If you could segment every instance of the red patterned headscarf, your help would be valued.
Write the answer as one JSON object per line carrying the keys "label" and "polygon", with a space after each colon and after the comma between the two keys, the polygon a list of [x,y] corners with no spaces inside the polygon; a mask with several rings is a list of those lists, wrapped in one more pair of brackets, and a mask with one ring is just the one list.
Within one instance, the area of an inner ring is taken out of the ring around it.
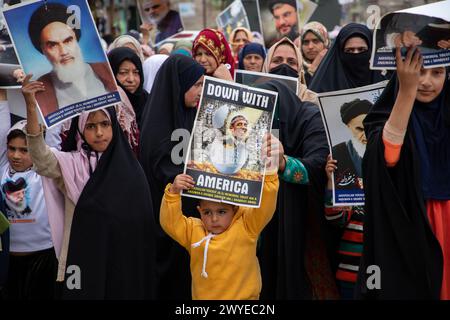
{"label": "red patterned headscarf", "polygon": [[234,60],[231,51],[231,49],[224,35],[220,32],[214,29],[203,29],[197,36],[194,41],[192,51],[194,58],[197,50],[200,46],[209,52],[213,55],[218,65],[224,64],[228,67],[232,77],[234,78]]}

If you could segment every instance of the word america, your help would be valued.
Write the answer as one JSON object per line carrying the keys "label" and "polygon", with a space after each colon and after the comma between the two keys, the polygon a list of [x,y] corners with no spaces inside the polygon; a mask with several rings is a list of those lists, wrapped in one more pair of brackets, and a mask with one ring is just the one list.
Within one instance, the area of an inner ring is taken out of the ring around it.
{"label": "word america", "polygon": [[196,182],[197,182],[196,186],[199,187],[206,187],[206,188],[219,190],[236,193],[247,195],[248,193],[248,184],[244,182],[230,180],[223,178],[199,175]]}

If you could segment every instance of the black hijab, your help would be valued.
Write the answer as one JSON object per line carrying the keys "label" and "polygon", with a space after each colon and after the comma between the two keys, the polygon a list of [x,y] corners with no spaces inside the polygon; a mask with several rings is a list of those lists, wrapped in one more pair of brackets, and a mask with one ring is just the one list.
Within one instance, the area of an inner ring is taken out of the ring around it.
{"label": "black hijab", "polygon": [[[398,93],[398,81],[395,73],[380,97],[364,120],[364,125],[368,142],[363,161],[363,173],[365,196],[364,245],[362,260],[358,280],[357,292],[359,297],[378,299],[439,299],[443,272],[443,258],[440,245],[429,224],[426,209],[426,195],[423,188],[426,181],[423,176],[423,159],[433,155],[427,153],[423,154],[425,145],[421,146],[423,133],[417,127],[422,126],[431,137],[425,137],[426,143],[434,144],[433,140],[448,131],[448,122],[443,121],[449,113],[450,96],[448,82],[440,96],[434,101],[424,106],[416,101],[413,110],[402,147],[399,161],[394,168],[386,168],[382,135],[384,125],[390,115]],[[372,274],[365,272],[371,264],[380,267],[382,280],[381,290],[368,290],[366,284],[367,278]],[[441,118],[442,123],[438,127],[439,133],[430,133],[436,120],[436,115],[429,116],[425,113],[435,113],[434,104],[446,106]],[[448,146],[448,142],[439,142],[440,148]],[[444,168],[443,175],[448,175],[448,168]],[[429,110],[419,110],[427,106],[431,106]],[[447,165],[443,162],[439,168]]]}
{"label": "black hijab", "polygon": [[[71,229],[67,260],[67,266],[78,265],[81,271],[81,290],[69,290],[63,285],[62,299],[154,299],[155,286],[155,224],[150,192],[143,170],[136,159],[118,123],[114,109],[108,108],[112,125],[113,137],[107,149],[102,155],[95,170],[86,184],[76,205]],[[75,137],[77,132],[78,118],[75,118],[72,122],[64,149],[68,152],[76,149]]]}
{"label": "black hijab", "polygon": [[139,72],[140,79],[140,83],[138,89],[133,93],[129,92],[124,86],[117,81],[117,83],[125,92],[133,107],[134,111],[136,115],[136,120],[139,128],[141,128],[141,119],[144,107],[148,98],[148,93],[143,89],[144,79],[144,75],[141,61],[139,57],[132,49],[125,47],[121,47],[111,50],[108,54],[108,58],[114,75],[117,80],[117,75],[119,71],[120,65],[126,60],[127,60],[133,63]]}
{"label": "black hijab", "polygon": [[[328,234],[323,228],[327,228],[323,212],[323,193],[325,189],[325,174],[324,167],[329,149],[325,132],[319,108],[310,102],[302,102],[284,83],[273,80],[258,87],[278,92],[278,100],[274,120],[273,129],[279,129],[279,138],[283,146],[286,155],[300,159],[307,169],[310,182],[306,185],[290,183],[280,180],[277,207],[274,217],[262,233],[259,254],[263,283],[261,299],[311,299],[313,295],[312,290],[305,266],[305,253],[307,249],[308,235],[313,224],[321,229],[319,241],[329,242],[325,238]],[[330,248],[330,252],[334,252],[335,248]],[[330,278],[334,278],[330,272]]]}
{"label": "black hijab", "polygon": [[[172,151],[180,142],[171,140],[172,133],[177,129],[184,129],[190,132],[194,124],[197,108],[187,108],[184,104],[184,95],[205,72],[205,69],[190,57],[179,55],[172,55],[163,63],[156,76],[150,97],[143,111],[140,147],[140,160],[151,188],[155,218],[159,221],[160,206],[166,185],[184,170],[184,163],[175,164],[172,160]],[[158,299],[191,299],[189,258],[186,250],[165,234],[158,223],[158,278],[160,282],[158,290]],[[183,211],[185,215],[192,215],[196,213],[195,205],[196,201],[183,197]],[[188,140],[181,141],[187,147]]]}
{"label": "black hijab", "polygon": [[[372,32],[364,25],[355,23],[351,23],[343,27],[336,38],[335,41],[317,70],[312,79],[309,89],[318,93],[348,89],[373,84],[385,80],[379,71],[370,70],[369,63],[372,47]],[[344,53],[344,46],[346,41],[353,37],[362,37],[367,43],[368,47],[368,51],[357,54]]]}

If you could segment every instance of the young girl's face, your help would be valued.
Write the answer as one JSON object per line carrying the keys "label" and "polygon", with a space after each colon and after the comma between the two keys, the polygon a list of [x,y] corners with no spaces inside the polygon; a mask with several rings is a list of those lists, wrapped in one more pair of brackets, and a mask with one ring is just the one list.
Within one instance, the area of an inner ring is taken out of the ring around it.
{"label": "young girl's face", "polygon": [[228,204],[213,201],[201,200],[199,205],[197,208],[200,213],[202,221],[206,228],[208,232],[215,234],[220,234],[227,230],[229,226],[230,226],[234,216],[237,211],[238,207]]}
{"label": "young girl's face", "polygon": [[111,141],[113,136],[111,122],[103,110],[91,112],[86,122],[86,123],[83,135],[86,141],[93,150],[99,152],[104,152],[107,148]]}
{"label": "young girl's face", "polygon": [[428,103],[434,100],[441,92],[444,86],[446,74],[446,70],[445,67],[436,67],[438,68],[424,69],[422,68],[417,92],[416,97],[417,100],[423,103]]}
{"label": "young girl's face", "polygon": [[13,170],[20,172],[26,171],[28,169],[33,165],[30,154],[28,152],[27,144],[25,139],[21,137],[17,137],[10,140],[7,145],[7,156],[9,163]]}

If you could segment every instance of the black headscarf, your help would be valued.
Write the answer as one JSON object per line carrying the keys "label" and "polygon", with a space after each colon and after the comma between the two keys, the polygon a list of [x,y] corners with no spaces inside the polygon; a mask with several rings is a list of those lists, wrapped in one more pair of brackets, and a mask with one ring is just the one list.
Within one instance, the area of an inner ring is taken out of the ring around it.
{"label": "black headscarf", "polygon": [[[424,181],[423,174],[423,146],[419,146],[422,133],[417,130],[417,126],[425,126],[428,135],[426,144],[448,130],[448,122],[442,121],[437,130],[442,132],[431,134],[431,122],[426,110],[419,110],[426,106],[420,106],[416,100],[402,147],[399,161],[394,168],[386,168],[382,136],[383,128],[390,115],[398,93],[398,81],[395,73],[381,96],[363,121],[368,142],[363,161],[363,173],[365,196],[364,245],[357,289],[359,297],[382,299],[439,299],[443,272],[443,258],[440,245],[429,224],[426,209],[426,195],[423,188]],[[372,274],[365,272],[371,264],[380,267],[382,281],[381,290],[368,290],[366,284],[367,278]],[[446,88],[436,100],[427,105],[438,103],[446,107],[444,112],[449,113],[450,94],[447,80]],[[441,147],[448,150],[448,141],[442,143]],[[425,119],[415,119],[419,112]],[[442,173],[448,177],[448,167]],[[431,106],[429,113],[435,112]],[[447,164],[442,163],[441,168]],[[443,114],[444,120],[447,114]]]}
{"label": "black headscarf", "polygon": [[[385,80],[379,71],[370,70],[369,63],[372,47],[372,32],[364,25],[355,23],[351,23],[343,27],[336,38],[335,41],[317,70],[312,79],[309,89],[318,93],[348,89],[373,84]],[[344,53],[344,47],[346,40],[356,36],[360,37],[366,40],[368,47],[368,51],[357,54]]]}
{"label": "black headscarf", "polygon": [[261,44],[252,42],[245,45],[239,52],[239,61],[238,68],[241,70],[245,70],[244,63],[244,59],[247,55],[252,54],[256,54],[262,57],[263,62],[266,57],[266,52],[265,48]]}
{"label": "black headscarf", "polygon": [[[307,169],[310,182],[306,185],[290,183],[280,180],[277,207],[274,217],[262,233],[259,255],[263,282],[261,299],[311,299],[313,294],[305,267],[305,253],[307,249],[308,236],[313,224],[320,229],[320,241],[328,242],[326,228],[323,211],[323,193],[325,189],[325,174],[324,167],[329,149],[325,132],[319,109],[312,103],[300,101],[293,91],[281,82],[273,80],[258,87],[278,92],[278,99],[273,128],[279,130],[279,138],[282,144],[286,155],[300,159]],[[333,253],[335,248],[330,248]],[[334,278],[330,272],[330,278]]]}
{"label": "black headscarf", "polygon": [[[197,110],[196,108],[187,108],[184,104],[184,95],[205,72],[204,68],[191,58],[183,55],[172,55],[163,63],[156,76],[150,97],[145,107],[142,119],[142,123],[140,147],[140,160],[146,174],[152,194],[154,213],[157,221],[159,221],[160,205],[167,183],[172,182],[177,175],[183,172],[184,163],[176,164],[172,161],[172,151],[179,141],[171,141],[171,136],[174,130],[181,129],[192,130]],[[191,299],[191,293],[189,259],[186,250],[165,234],[158,223],[158,254],[157,258],[159,283],[158,290],[158,299]],[[193,199],[183,198],[183,211],[185,215],[193,215],[196,211]],[[183,144],[189,141],[182,141]]]}
{"label": "black headscarf", "polygon": [[136,119],[139,129],[142,126],[141,121],[143,110],[148,98],[148,93],[143,89],[144,81],[144,75],[141,61],[139,57],[132,49],[125,47],[120,47],[112,50],[108,53],[108,58],[114,75],[117,80],[117,76],[119,69],[120,65],[126,60],[127,60],[133,63],[139,72],[140,79],[140,83],[138,89],[133,93],[129,92],[126,88],[117,81],[118,84],[125,92],[132,105],[136,115]]}
{"label": "black headscarf", "polygon": [[[81,269],[81,289],[70,290],[63,286],[63,299],[153,299],[155,287],[155,224],[150,192],[143,170],[137,161],[118,123],[114,109],[108,108],[112,125],[113,137],[107,149],[102,155],[95,170],[86,184],[76,205],[71,230],[67,261],[67,266],[76,265]],[[74,143],[78,125],[78,117],[72,121],[64,151],[72,151],[76,144]]]}

